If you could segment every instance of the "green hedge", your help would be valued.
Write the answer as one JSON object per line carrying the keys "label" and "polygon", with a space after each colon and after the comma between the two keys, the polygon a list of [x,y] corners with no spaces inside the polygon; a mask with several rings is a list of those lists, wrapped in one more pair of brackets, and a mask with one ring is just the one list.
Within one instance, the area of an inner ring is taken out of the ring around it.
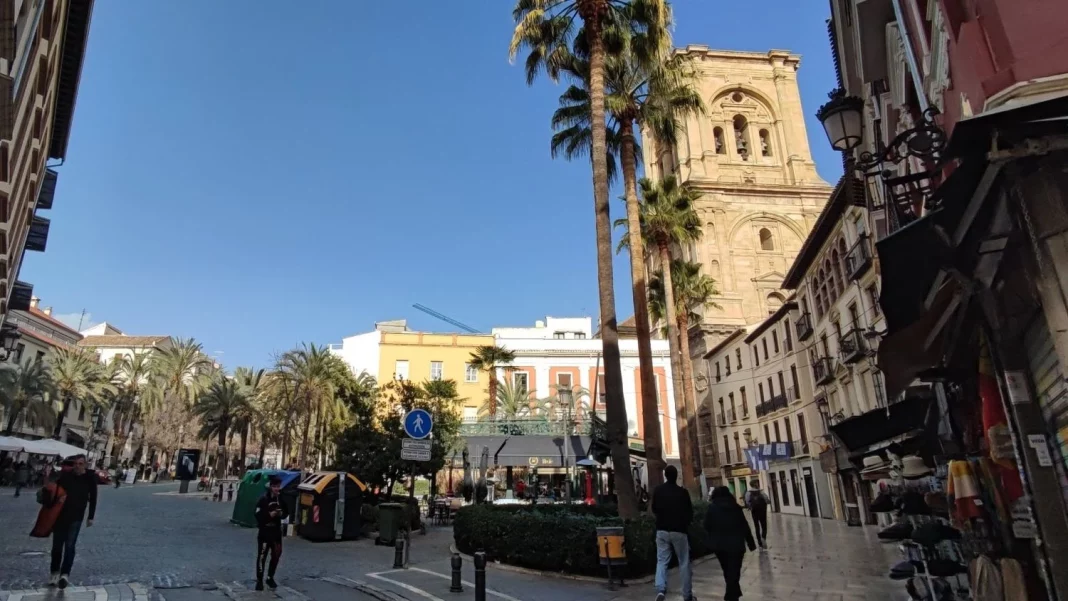
{"label": "green hedge", "polygon": [[[606,570],[600,565],[596,540],[596,527],[624,525],[625,543],[628,563],[624,573],[629,579],[654,573],[656,564],[655,523],[651,516],[645,515],[627,523],[615,516],[596,515],[596,509],[560,506],[539,507],[478,505],[464,507],[457,514],[454,525],[454,538],[459,551],[468,554],[483,550],[489,560],[536,570],[604,577]],[[690,526],[691,559],[710,553],[702,525],[706,504],[696,503],[694,509],[694,519]]]}

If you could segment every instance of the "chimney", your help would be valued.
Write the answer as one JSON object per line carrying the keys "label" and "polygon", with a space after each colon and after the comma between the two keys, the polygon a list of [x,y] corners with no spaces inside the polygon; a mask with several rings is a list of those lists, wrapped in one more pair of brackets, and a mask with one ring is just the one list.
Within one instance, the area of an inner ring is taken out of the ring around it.
{"label": "chimney", "polygon": [[30,302],[30,307],[35,309],[38,307],[39,303],[39,298],[35,296],[32,296]]}
{"label": "chimney", "polygon": [[47,316],[51,316],[52,314],[53,308],[50,306],[43,309],[43,313]]}

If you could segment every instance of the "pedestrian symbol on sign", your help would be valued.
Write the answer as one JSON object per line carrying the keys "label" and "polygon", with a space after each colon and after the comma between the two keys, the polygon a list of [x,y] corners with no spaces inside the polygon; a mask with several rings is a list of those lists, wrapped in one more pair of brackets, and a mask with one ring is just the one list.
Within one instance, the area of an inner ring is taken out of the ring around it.
{"label": "pedestrian symbol on sign", "polygon": [[415,409],[408,412],[404,419],[404,428],[405,432],[410,438],[419,439],[427,438],[430,434],[433,427],[433,421],[431,415],[426,411],[422,409]]}

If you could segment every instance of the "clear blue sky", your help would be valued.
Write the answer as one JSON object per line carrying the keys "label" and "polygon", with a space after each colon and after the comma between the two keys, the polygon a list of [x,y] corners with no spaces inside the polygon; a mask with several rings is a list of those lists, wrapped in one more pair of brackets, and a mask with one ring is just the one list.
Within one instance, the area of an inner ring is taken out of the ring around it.
{"label": "clear blue sky", "polygon": [[[107,320],[131,334],[194,336],[225,364],[268,366],[272,354],[304,341],[328,343],[371,328],[375,320],[407,318],[412,327],[437,331],[449,327],[409,307],[418,301],[477,328],[530,323],[544,315],[597,315],[591,186],[588,163],[549,159],[550,115],[562,90],[545,79],[528,89],[521,68],[507,63],[511,3],[504,0],[360,2],[339,0],[308,3],[316,10],[294,10],[290,1],[132,2],[101,0],[96,5],[68,157],[60,176],[47,253],[28,253],[21,276],[58,315],[88,312],[93,322]],[[676,0],[676,43],[744,50],[788,49],[803,55],[800,79],[809,135],[821,175],[833,183],[841,169],[812,114],[835,84],[825,25],[827,3],[774,0],[744,3],[709,0]],[[629,316],[631,305],[625,256],[615,261],[619,319]]]}

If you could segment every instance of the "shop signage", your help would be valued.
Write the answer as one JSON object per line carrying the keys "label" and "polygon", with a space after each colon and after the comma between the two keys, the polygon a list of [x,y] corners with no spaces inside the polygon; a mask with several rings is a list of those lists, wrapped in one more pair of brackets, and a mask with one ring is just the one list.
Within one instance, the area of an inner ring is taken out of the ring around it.
{"label": "shop signage", "polygon": [[1044,467],[1052,467],[1053,463],[1047,442],[1046,436],[1041,434],[1029,434],[1027,437],[1029,446],[1034,449],[1039,466]]}
{"label": "shop signage", "polygon": [[537,457],[533,456],[528,458],[528,465],[532,467],[551,467],[559,465],[559,462],[552,457]]}
{"label": "shop signage", "polygon": [[753,474],[753,470],[746,466],[738,466],[731,469],[729,473],[730,477],[742,477],[749,476]]}
{"label": "shop signage", "polygon": [[401,459],[407,461],[418,461],[423,462],[431,460],[431,448],[432,442],[428,440],[402,439]]}
{"label": "shop signage", "polygon": [[1010,402],[1014,405],[1029,404],[1031,400],[1027,390],[1026,379],[1024,372],[1016,370],[1016,371],[1004,371],[1005,383]]}

